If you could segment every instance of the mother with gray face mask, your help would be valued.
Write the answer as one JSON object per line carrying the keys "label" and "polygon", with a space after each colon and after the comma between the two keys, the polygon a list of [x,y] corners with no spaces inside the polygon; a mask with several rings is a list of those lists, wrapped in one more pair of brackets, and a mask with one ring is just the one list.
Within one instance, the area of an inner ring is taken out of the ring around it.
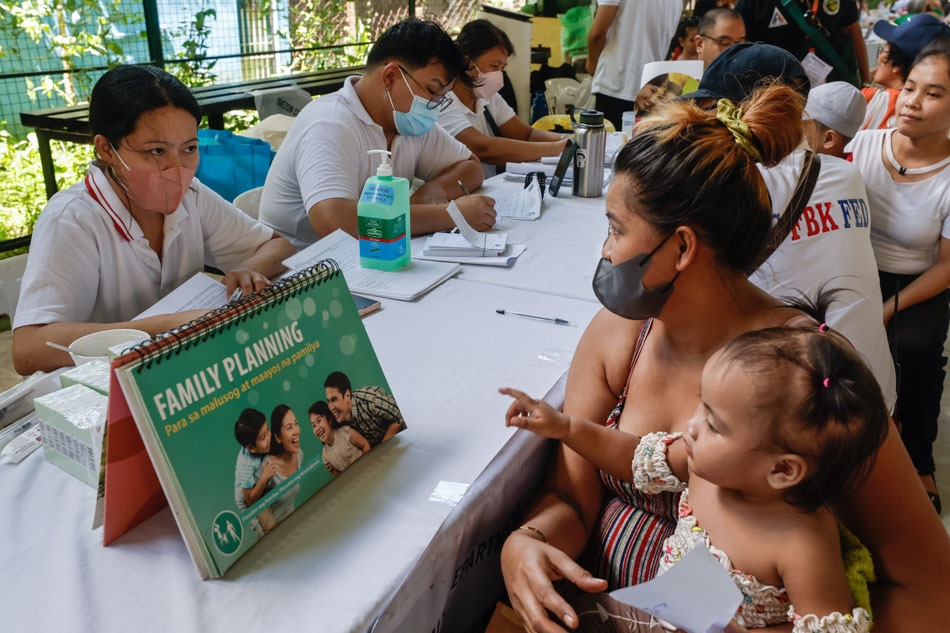
{"label": "mother with gray face mask", "polygon": [[[756,265],[772,220],[769,193],[755,164],[775,165],[799,145],[804,98],[786,86],[771,86],[756,93],[739,109],[727,100],[720,101],[718,111],[705,111],[689,102],[677,101],[659,105],[655,115],[642,120],[633,139],[622,149],[616,161],[616,173],[606,197],[608,233],[592,285],[604,308],[593,319],[579,343],[568,377],[564,412],[639,436],[658,431],[681,432],[698,405],[702,366],[717,348],[741,333],[767,327],[814,322],[755,287],[746,278]],[[677,517],[677,497],[672,493],[642,494],[626,481],[598,471],[589,461],[562,445],[542,495],[502,548],[502,568],[512,604],[531,632],[553,632],[578,626],[578,613],[553,589],[552,581],[562,577],[584,591],[597,592],[643,582],[656,574],[663,540],[672,533]]]}

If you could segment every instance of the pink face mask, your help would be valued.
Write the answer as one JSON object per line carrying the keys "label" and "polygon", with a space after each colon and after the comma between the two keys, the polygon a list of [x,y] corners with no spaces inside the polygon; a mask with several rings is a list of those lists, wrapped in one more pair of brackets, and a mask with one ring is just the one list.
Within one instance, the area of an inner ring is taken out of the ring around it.
{"label": "pink face mask", "polygon": [[487,100],[501,89],[504,84],[504,79],[502,71],[493,71],[482,73],[476,64],[475,67],[479,74],[481,82],[474,86],[474,92],[476,96],[481,99]]}
{"label": "pink face mask", "polygon": [[125,182],[118,181],[126,192],[142,209],[168,215],[174,213],[179,206],[196,173],[196,169],[181,167],[170,168],[159,172],[139,169],[132,170],[125,162],[114,147],[112,148],[125,170]]}

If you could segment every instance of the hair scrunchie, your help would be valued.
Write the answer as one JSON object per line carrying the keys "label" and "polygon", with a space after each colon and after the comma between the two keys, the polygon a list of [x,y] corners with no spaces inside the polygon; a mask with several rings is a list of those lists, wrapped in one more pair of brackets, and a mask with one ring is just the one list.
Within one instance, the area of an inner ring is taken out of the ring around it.
{"label": "hair scrunchie", "polygon": [[754,137],[748,125],[741,119],[742,111],[731,100],[723,98],[717,102],[717,120],[723,124],[732,134],[737,144],[756,162],[762,162],[763,158],[761,154],[754,144]]}

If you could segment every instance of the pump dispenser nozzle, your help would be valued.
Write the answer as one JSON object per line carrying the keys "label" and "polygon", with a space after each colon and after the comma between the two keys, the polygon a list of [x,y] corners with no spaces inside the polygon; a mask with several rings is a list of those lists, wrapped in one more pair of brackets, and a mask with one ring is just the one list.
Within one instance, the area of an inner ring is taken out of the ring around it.
{"label": "pump dispenser nozzle", "polygon": [[382,177],[392,177],[393,173],[392,166],[389,161],[391,157],[391,152],[387,150],[368,150],[367,153],[371,155],[375,154],[379,154],[381,159],[381,163],[376,172],[376,175]]}

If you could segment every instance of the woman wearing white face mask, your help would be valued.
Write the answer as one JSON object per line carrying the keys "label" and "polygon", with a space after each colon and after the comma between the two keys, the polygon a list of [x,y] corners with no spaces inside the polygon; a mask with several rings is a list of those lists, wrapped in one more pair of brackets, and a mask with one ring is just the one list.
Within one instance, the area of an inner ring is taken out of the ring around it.
{"label": "woman wearing white face mask", "polygon": [[558,156],[562,152],[567,135],[533,128],[517,117],[513,110],[498,93],[503,84],[503,70],[514,51],[510,39],[502,30],[487,20],[475,20],[464,25],[456,40],[456,44],[469,65],[469,71],[457,79],[452,95],[453,102],[439,116],[439,124],[469,148],[482,162],[486,178],[495,175],[495,166],[511,162],[535,161],[545,156]]}
{"label": "woman wearing white face mask", "polygon": [[13,353],[15,369],[22,375],[72,364],[68,355],[45,345],[48,340],[65,346],[86,333],[115,328],[134,328],[156,335],[199,316],[204,310],[132,319],[208,264],[224,271],[228,295],[239,287],[245,294],[263,288],[270,278],[285,270],[280,262],[294,252],[292,246],[269,228],[252,219],[193,178],[199,162],[197,130],[202,115],[196,100],[181,82],[161,69],[139,66],[121,66],[107,72],[94,86],[88,115],[97,159],[91,163],[84,180],[53,196],[37,221],[13,326]]}

